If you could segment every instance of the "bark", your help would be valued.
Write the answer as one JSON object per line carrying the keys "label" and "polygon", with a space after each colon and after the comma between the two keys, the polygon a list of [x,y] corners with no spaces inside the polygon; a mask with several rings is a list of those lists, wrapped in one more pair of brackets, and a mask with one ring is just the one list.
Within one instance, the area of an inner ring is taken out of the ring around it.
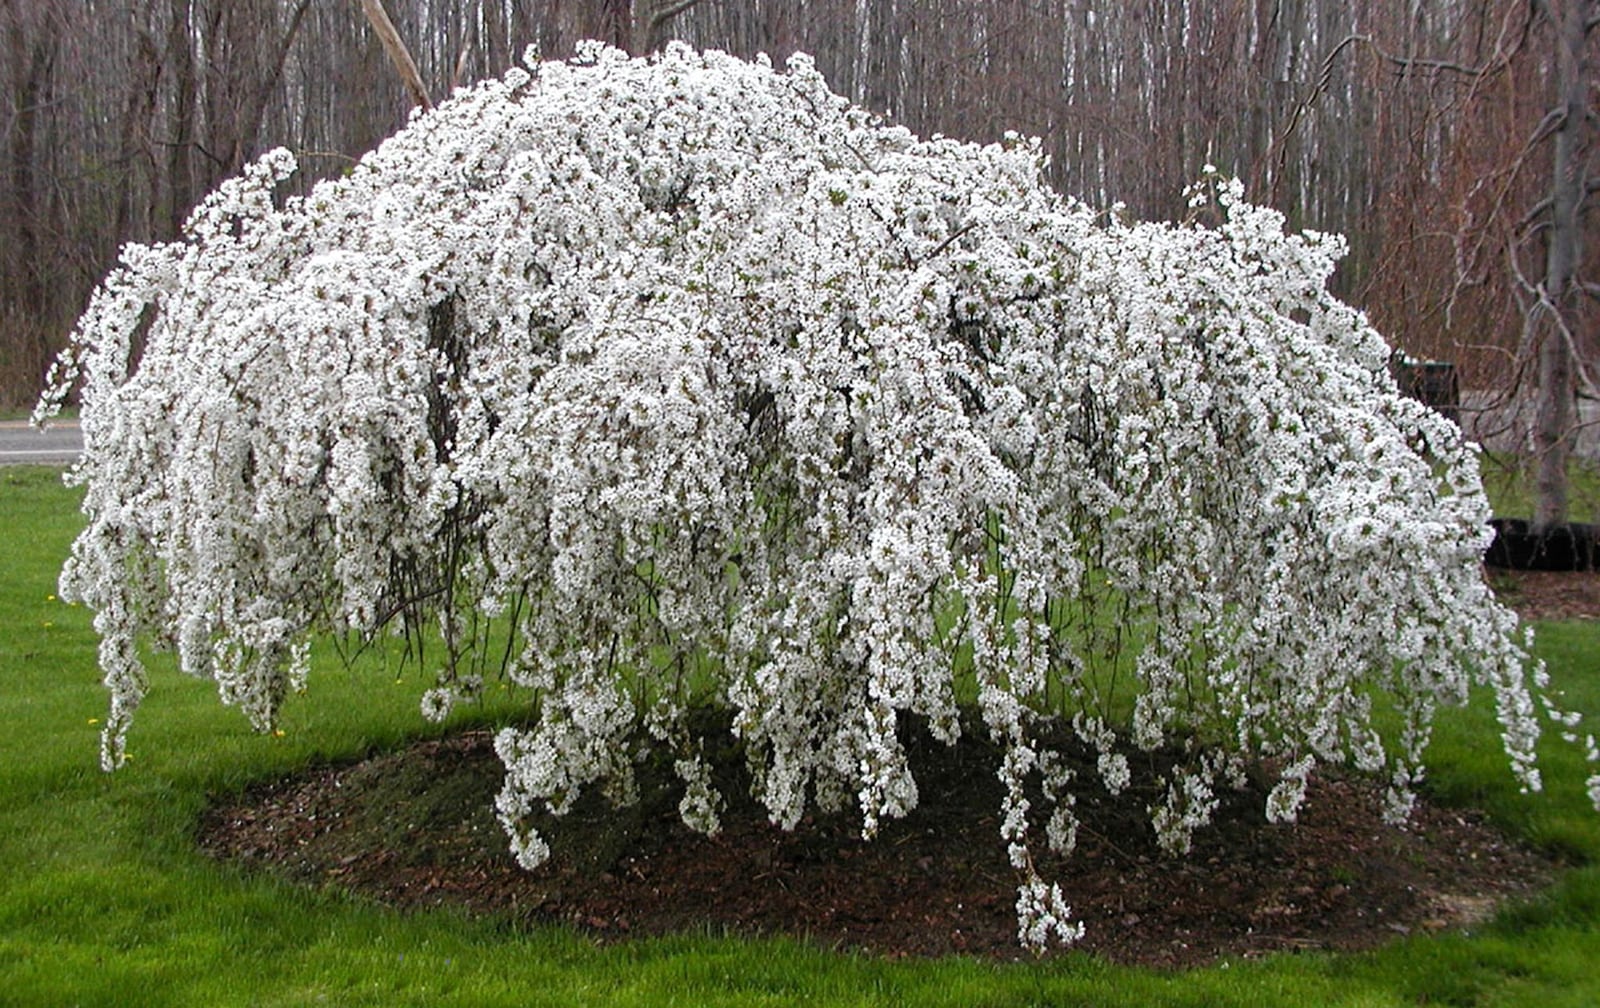
{"label": "bark", "polygon": [[671,23],[680,15],[685,13],[698,4],[701,0],[655,0],[644,5],[644,9],[639,13],[633,41],[636,53],[648,53],[658,51],[669,40]]}
{"label": "bark", "polygon": [[229,173],[235,173],[257,153],[261,127],[269,102],[280,86],[289,52],[299,31],[311,0],[297,0],[287,26],[276,39],[267,72],[256,81],[249,95],[234,138],[229,158]]}
{"label": "bark", "polygon": [[7,209],[15,244],[11,250],[11,269],[15,271],[13,286],[20,308],[31,316],[38,316],[44,309],[45,291],[39,272],[41,202],[35,165],[37,141],[40,125],[39,108],[52,65],[50,50],[43,40],[29,41],[19,35],[13,35],[10,46],[18,75],[17,110],[11,128],[11,143],[9,172],[10,198]]}
{"label": "bark", "polygon": [[360,0],[361,7],[415,103],[425,109],[432,109],[432,103],[414,58],[390,18],[381,0]]}
{"label": "bark", "polygon": [[1575,424],[1576,368],[1573,340],[1579,292],[1575,280],[1580,254],[1581,207],[1587,182],[1583,168],[1583,135],[1588,127],[1586,40],[1586,5],[1570,0],[1558,5],[1545,0],[1540,3],[1556,35],[1556,79],[1559,90],[1558,124],[1551,139],[1553,148],[1545,274],[1540,295],[1531,310],[1540,335],[1537,407],[1534,435],[1537,462],[1534,530],[1539,533],[1568,519],[1568,461]]}
{"label": "bark", "polygon": [[613,46],[630,52],[634,49],[632,0],[601,0],[597,37]]}
{"label": "bark", "polygon": [[134,50],[117,145],[119,161],[126,173],[124,184],[118,188],[113,216],[115,236],[149,238],[148,201],[139,199],[142,181],[138,166],[145,166],[152,178],[154,174],[153,155],[148,147],[158,103],[159,70],[159,51],[149,33],[141,26],[136,32]]}
{"label": "bark", "polygon": [[197,96],[196,63],[189,26],[192,10],[190,0],[172,0],[168,35],[164,63],[173,80],[171,105],[172,109],[168,122],[168,135],[165,141],[167,153],[161,217],[166,237],[177,236],[197,195],[195,189],[193,148],[196,138],[196,114]]}

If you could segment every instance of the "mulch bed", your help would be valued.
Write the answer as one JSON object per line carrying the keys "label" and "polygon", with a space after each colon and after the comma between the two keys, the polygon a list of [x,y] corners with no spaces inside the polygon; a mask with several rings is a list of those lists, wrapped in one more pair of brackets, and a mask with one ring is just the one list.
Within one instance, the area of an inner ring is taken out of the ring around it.
{"label": "mulch bed", "polygon": [[[563,922],[607,940],[683,932],[787,935],[891,957],[968,955],[1007,960],[1028,957],[1016,942],[1014,875],[998,834],[995,753],[973,733],[952,749],[922,737],[910,745],[922,799],[918,809],[865,844],[852,816],[809,817],[794,834],[776,829],[744,794],[736,759],[726,752],[720,782],[732,803],[715,838],[692,833],[677,820],[677,791],[661,768],[642,771],[642,803],[620,812],[590,794],[567,816],[544,823],[556,855],[534,873],[516,867],[491,808],[502,772],[488,736],[480,731],[427,742],[351,765],[320,767],[217,804],[204,815],[198,841],[209,853],[310,884],[352,891],[403,909],[451,904],[521,922]],[[1196,834],[1193,854],[1177,860],[1158,852],[1145,810],[1154,792],[1079,795],[1079,848],[1067,859],[1046,866],[1089,931],[1077,948],[1116,962],[1170,969],[1297,949],[1365,949],[1410,933],[1472,928],[1502,904],[1547,886],[1560,865],[1500,833],[1475,812],[1420,804],[1407,828],[1382,824],[1373,783],[1336,773],[1315,779],[1299,823],[1288,827],[1263,821],[1264,784],[1226,797],[1216,824]],[[1496,590],[1529,619],[1600,619],[1600,573],[1496,572]]]}
{"label": "mulch bed", "polygon": [[[724,812],[722,832],[708,839],[681,826],[668,787],[650,788],[642,805],[619,813],[592,799],[548,827],[555,857],[531,874],[516,867],[489,809],[502,772],[486,734],[472,733],[419,744],[351,766],[325,767],[259,788],[207,812],[199,836],[207,852],[305,882],[357,892],[404,909],[450,904],[518,920],[567,922],[606,940],[686,931],[789,935],[893,957],[963,954],[1004,959],[1025,958],[1016,941],[1014,878],[998,835],[993,765],[964,745],[952,751],[929,741],[916,747],[923,800],[910,817],[887,826],[874,843],[862,842],[850,817],[813,818],[792,834],[774,828],[751,802]],[[1153,793],[1079,799],[1084,821],[1077,852],[1052,866],[1088,934],[1078,947],[1121,963],[1173,968],[1294,949],[1360,949],[1415,931],[1470,928],[1503,902],[1547,885],[1557,867],[1551,860],[1504,837],[1473,812],[1421,806],[1407,829],[1381,823],[1373,787],[1356,779],[1323,778],[1294,827],[1265,823],[1259,794],[1232,797],[1216,825],[1197,834],[1193,855],[1177,861],[1157,851],[1143,809]]]}
{"label": "mulch bed", "polygon": [[1600,620],[1600,571],[1564,572],[1496,570],[1487,574],[1491,584],[1502,601],[1516,609],[1526,620]]}

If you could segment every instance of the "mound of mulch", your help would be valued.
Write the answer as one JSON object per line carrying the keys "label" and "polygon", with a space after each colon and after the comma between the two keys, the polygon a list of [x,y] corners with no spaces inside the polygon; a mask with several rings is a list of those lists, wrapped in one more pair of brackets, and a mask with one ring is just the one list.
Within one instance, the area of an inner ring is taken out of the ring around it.
{"label": "mound of mulch", "polygon": [[[998,834],[996,753],[973,731],[953,749],[916,735],[910,745],[922,803],[908,818],[887,824],[875,842],[862,842],[853,816],[811,817],[793,834],[776,829],[747,797],[736,753],[721,752],[719,782],[732,801],[717,837],[695,835],[677,820],[678,791],[663,765],[643,767],[639,805],[616,811],[591,793],[566,817],[543,822],[555,856],[535,873],[516,867],[491,807],[503,773],[487,733],[475,732],[418,744],[351,765],[319,767],[215,804],[203,817],[198,842],[210,854],[308,884],[351,891],[403,909],[452,904],[519,922],[562,922],[606,940],[684,932],[784,935],[894,957],[960,954],[1003,959],[1027,958],[1016,942],[1014,878]],[[1077,947],[1116,962],[1170,968],[1299,949],[1358,950],[1410,933],[1472,928],[1501,905],[1545,887],[1560,867],[1553,859],[1505,837],[1475,812],[1421,804],[1405,829],[1382,824],[1377,786],[1362,778],[1326,773],[1314,781],[1297,825],[1268,825],[1262,813],[1267,781],[1226,797],[1215,825],[1196,834],[1193,854],[1174,860],[1157,850],[1146,812],[1153,790],[1081,794],[1079,848],[1066,860],[1042,866],[1058,880],[1089,933]],[[1495,572],[1500,596],[1530,619],[1600,619],[1600,573]],[[1097,779],[1087,765],[1078,779]]]}
{"label": "mound of mulch", "polygon": [[[556,855],[531,874],[516,867],[490,809],[502,772],[486,733],[468,733],[261,786],[206,813],[199,842],[208,852],[306,883],[343,888],[404,909],[451,904],[527,922],[566,922],[606,939],[683,932],[785,934],[894,957],[957,954],[1020,959],[1013,908],[1015,879],[997,832],[998,789],[988,746],[975,740],[950,749],[928,740],[913,747],[923,799],[913,814],[864,843],[851,816],[810,818],[793,834],[777,829],[747,800],[726,811],[717,837],[696,835],[677,821],[675,787],[646,769],[641,805],[619,812],[590,796],[565,818],[545,822]],[[1297,826],[1269,825],[1260,813],[1264,790],[1230,796],[1216,826],[1197,833],[1193,855],[1177,861],[1157,851],[1144,809],[1153,792],[1080,797],[1080,848],[1064,862],[1051,865],[1089,934],[1078,947],[1120,963],[1175,967],[1294,949],[1361,949],[1416,931],[1471,928],[1501,903],[1547,884],[1556,869],[1550,860],[1504,837],[1471,812],[1422,806],[1405,830],[1383,825],[1372,785],[1350,778],[1317,780]]]}

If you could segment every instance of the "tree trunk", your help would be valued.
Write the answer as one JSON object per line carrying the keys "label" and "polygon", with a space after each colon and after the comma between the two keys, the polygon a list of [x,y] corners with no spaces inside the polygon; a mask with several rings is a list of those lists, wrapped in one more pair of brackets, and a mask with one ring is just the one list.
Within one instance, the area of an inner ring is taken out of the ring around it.
{"label": "tree trunk", "polygon": [[45,39],[27,40],[18,32],[13,40],[12,53],[17,62],[17,109],[11,128],[11,149],[9,153],[10,204],[7,208],[13,233],[12,261],[6,265],[14,272],[15,291],[20,306],[30,319],[37,319],[45,308],[45,289],[39,274],[39,225],[41,217],[35,160],[40,107],[51,65],[51,55]]}
{"label": "tree trunk", "polygon": [[228,174],[236,173],[256,155],[262,123],[270,100],[277,91],[281,81],[289,52],[298,33],[310,0],[297,0],[286,27],[278,38],[271,40],[276,46],[266,67],[267,72],[254,82],[230,150]]}
{"label": "tree trunk", "polygon": [[125,176],[117,191],[113,215],[113,238],[150,238],[150,218],[149,191],[138,183],[141,165],[153,185],[156,173],[155,159],[149,145],[153,134],[159,96],[160,55],[157,45],[143,25],[135,29],[134,49],[118,138],[118,159],[124,166]]}
{"label": "tree trunk", "polygon": [[197,196],[195,192],[193,146],[196,138],[197,70],[189,26],[191,11],[189,0],[172,0],[165,60],[167,71],[174,75],[173,100],[168,129],[162,222],[165,237],[173,237],[178,234]]}
{"label": "tree trunk", "polygon": [[645,3],[639,13],[633,41],[635,54],[646,54],[657,51],[665,45],[669,35],[668,29],[674,19],[698,4],[701,0],[654,0],[654,3]]}
{"label": "tree trunk", "polygon": [[359,0],[360,5],[405,85],[412,96],[414,103],[425,109],[432,109],[432,103],[415,61],[389,16],[381,0]]}
{"label": "tree trunk", "polygon": [[599,13],[597,37],[611,46],[631,52],[634,46],[633,33],[633,0],[602,0]]}
{"label": "tree trunk", "polygon": [[1556,71],[1559,90],[1559,123],[1554,134],[1549,226],[1545,275],[1539,303],[1535,305],[1533,323],[1540,330],[1539,379],[1534,437],[1537,462],[1534,532],[1565,523],[1568,516],[1567,465],[1575,423],[1576,368],[1574,354],[1577,291],[1574,280],[1580,253],[1580,213],[1585,184],[1582,135],[1588,126],[1585,4],[1570,0],[1558,5],[1545,0],[1540,3],[1556,35]]}

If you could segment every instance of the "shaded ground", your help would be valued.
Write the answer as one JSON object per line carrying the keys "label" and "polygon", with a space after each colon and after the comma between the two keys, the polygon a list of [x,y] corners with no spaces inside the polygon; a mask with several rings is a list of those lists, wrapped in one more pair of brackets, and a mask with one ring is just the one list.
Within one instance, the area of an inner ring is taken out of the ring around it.
{"label": "shaded ground", "polygon": [[1600,572],[1551,572],[1496,570],[1489,573],[1489,580],[1499,598],[1517,610],[1524,618],[1534,620],[1600,620]]}
{"label": "shaded ground", "polygon": [[[954,750],[925,739],[912,747],[923,802],[913,814],[864,844],[850,816],[808,820],[792,835],[778,830],[746,799],[723,812],[723,832],[709,839],[683,828],[665,768],[645,768],[640,806],[620,813],[588,797],[567,817],[545,823],[556,856],[536,873],[516,868],[491,808],[502,774],[486,733],[469,733],[346,766],[324,767],[258,788],[207,813],[199,831],[203,849],[304,882],[350,889],[403,908],[452,903],[522,921],[566,921],[606,939],[684,931],[789,934],[891,956],[973,955],[1017,959],[1013,876],[998,835],[995,753],[972,733]],[[1264,787],[1228,796],[1215,826],[1196,835],[1194,855],[1174,861],[1156,851],[1144,808],[1156,795],[1132,788],[1115,800],[1102,792],[1079,796],[1079,849],[1064,863],[1048,866],[1089,931],[1080,947],[1118,962],[1174,967],[1290,949],[1360,949],[1412,932],[1472,927],[1501,902],[1547,885],[1557,866],[1496,832],[1474,812],[1421,806],[1406,830],[1382,825],[1373,788],[1361,780],[1336,776],[1316,780],[1297,826],[1273,826],[1263,821]],[[1515,574],[1496,584],[1506,599],[1533,618],[1600,618],[1600,575]],[[724,794],[743,794],[733,754],[725,752]]]}

